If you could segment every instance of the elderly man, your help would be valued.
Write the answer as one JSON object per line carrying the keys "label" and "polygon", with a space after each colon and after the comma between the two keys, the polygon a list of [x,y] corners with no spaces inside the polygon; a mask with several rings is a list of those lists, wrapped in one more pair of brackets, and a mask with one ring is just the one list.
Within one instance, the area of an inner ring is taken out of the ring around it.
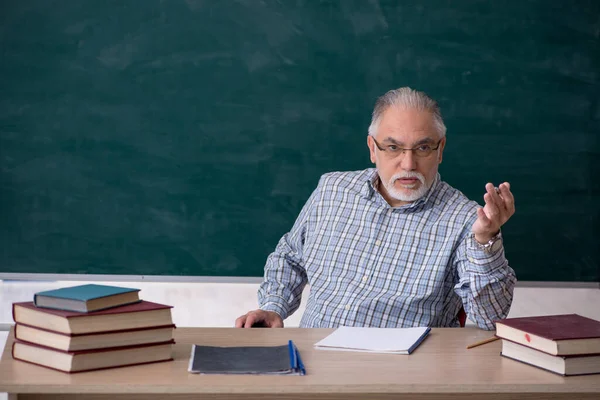
{"label": "elderly man", "polygon": [[516,278],[505,257],[500,228],[514,213],[514,199],[508,183],[485,185],[483,208],[443,181],[438,173],[446,141],[446,129],[437,103],[425,94],[405,87],[388,92],[377,100],[367,138],[371,161],[376,165],[376,169],[325,174],[303,208],[290,232],[284,235],[266,262],[264,280],[259,289],[259,308],[236,319],[236,327],[283,327],[283,321],[299,307],[304,286],[309,283],[310,293],[300,327],[368,326],[373,327],[410,327],[414,326],[451,327],[459,325],[458,315],[464,309],[469,318],[483,329],[494,329],[494,320],[506,317],[510,308]]}

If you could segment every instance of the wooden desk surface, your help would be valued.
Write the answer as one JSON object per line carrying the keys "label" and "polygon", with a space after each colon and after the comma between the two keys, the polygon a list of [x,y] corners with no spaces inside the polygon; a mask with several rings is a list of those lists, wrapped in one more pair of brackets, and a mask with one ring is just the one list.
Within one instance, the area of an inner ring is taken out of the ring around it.
{"label": "wooden desk surface", "polygon": [[[94,399],[121,398],[145,399],[170,397],[183,399],[200,398],[278,398],[293,399],[401,398],[422,399],[455,397],[460,399],[484,397],[488,399],[514,398],[525,399],[558,398],[600,398],[600,375],[562,377],[500,356],[500,340],[467,351],[466,345],[491,336],[491,333],[472,328],[436,328],[411,356],[313,350],[313,344],[333,331],[332,329],[298,329],[177,328],[175,332],[174,362],[162,363],[69,375],[18,361],[13,360],[10,353],[14,334],[9,335],[0,364],[0,392],[19,393],[19,399],[42,398],[82,398],[82,394]],[[300,351],[307,369],[307,376],[196,375],[188,373],[187,368],[192,344],[217,345],[265,345],[286,344],[288,339],[294,340]]]}

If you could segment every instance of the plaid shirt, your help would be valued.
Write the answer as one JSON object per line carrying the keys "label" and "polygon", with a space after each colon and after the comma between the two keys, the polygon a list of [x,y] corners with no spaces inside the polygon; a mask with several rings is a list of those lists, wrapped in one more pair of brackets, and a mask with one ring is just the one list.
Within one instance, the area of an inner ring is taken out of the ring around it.
{"label": "plaid shirt", "polygon": [[477,204],[441,180],[438,174],[431,188],[423,198],[402,207],[391,207],[377,190],[378,174],[374,168],[361,171],[328,173],[324,175],[302,210],[290,232],[281,238],[275,250],[267,259],[264,280],[258,291],[260,309],[278,312],[284,320],[299,307],[304,286],[310,284],[310,293],[300,327],[368,326],[375,327],[411,327],[415,326],[448,327],[459,326],[457,315],[462,306],[470,318],[482,329],[494,329],[493,321],[507,316],[510,307],[516,278],[505,257],[503,247],[492,253],[482,250],[475,241],[471,228],[476,219]]}

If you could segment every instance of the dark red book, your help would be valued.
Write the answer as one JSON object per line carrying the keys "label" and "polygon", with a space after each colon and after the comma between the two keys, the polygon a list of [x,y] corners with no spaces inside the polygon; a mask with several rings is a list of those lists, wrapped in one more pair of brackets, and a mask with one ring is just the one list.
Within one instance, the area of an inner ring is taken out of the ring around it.
{"label": "dark red book", "polygon": [[503,339],[502,342],[502,356],[565,376],[593,374],[600,374],[600,354],[577,355],[557,356],[548,354],[539,350]]}
{"label": "dark red book", "polygon": [[114,331],[83,334],[68,334],[17,323],[14,332],[15,338],[21,341],[32,343],[64,351],[77,351],[144,344],[159,343],[168,341],[173,338],[173,331],[176,325],[171,325]]}
{"label": "dark red book", "polygon": [[579,355],[600,353],[600,321],[574,314],[513,318],[496,321],[496,336],[553,355]]}
{"label": "dark red book", "polygon": [[138,303],[92,312],[86,313],[40,308],[36,307],[33,302],[13,303],[13,320],[18,323],[65,334],[84,334],[117,331],[150,327],[172,325],[171,306],[144,301]]}
{"label": "dark red book", "polygon": [[70,352],[62,351],[39,345],[15,340],[12,347],[12,356],[15,360],[19,360],[63,372],[72,373],[90,371],[152,363],[172,360],[172,346],[174,340],[161,343],[116,347],[111,348]]}

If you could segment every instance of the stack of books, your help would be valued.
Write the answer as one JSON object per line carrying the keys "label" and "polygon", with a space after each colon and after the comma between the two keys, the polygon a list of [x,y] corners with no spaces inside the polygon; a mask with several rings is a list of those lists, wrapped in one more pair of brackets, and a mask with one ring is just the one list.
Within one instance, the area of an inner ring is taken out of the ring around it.
{"label": "stack of books", "polygon": [[12,355],[15,359],[70,373],[136,365],[172,360],[173,331],[175,327],[172,320],[171,306],[140,300],[139,289],[90,284],[71,287],[37,293],[33,302],[25,302],[13,303],[13,319],[15,323],[15,341],[12,348]]}
{"label": "stack of books", "polygon": [[529,317],[505,319],[496,322],[496,335],[502,339],[502,356],[541,368],[565,376],[574,375],[595,374],[600,373],[600,321],[573,314],[559,315]]}

